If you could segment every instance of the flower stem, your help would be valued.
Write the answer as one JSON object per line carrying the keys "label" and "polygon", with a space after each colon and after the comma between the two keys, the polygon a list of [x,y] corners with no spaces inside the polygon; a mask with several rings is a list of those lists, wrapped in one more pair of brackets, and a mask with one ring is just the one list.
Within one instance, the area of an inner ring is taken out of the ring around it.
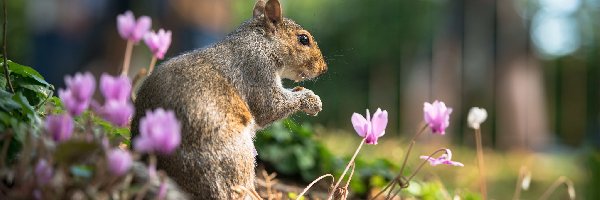
{"label": "flower stem", "polygon": [[564,176],[561,176],[547,189],[539,199],[540,200],[545,200],[549,198],[550,196],[558,187],[559,186],[564,183],[566,185],[570,199],[573,200],[575,199],[575,191],[573,182],[571,180]]}
{"label": "flower stem", "polygon": [[16,93],[15,92],[14,88],[10,80],[10,72],[8,67],[7,56],[7,6],[7,0],[3,0],[3,61],[4,73],[7,84],[9,88],[12,93]]}
{"label": "flower stem", "polygon": [[402,177],[403,172],[405,168],[407,161],[408,158],[413,147],[413,146],[416,142],[417,137],[425,131],[428,126],[427,124],[424,124],[422,128],[411,138],[411,141],[408,148],[401,167],[400,172],[393,180],[388,183],[385,188],[373,197],[370,199],[375,199],[383,193],[389,188],[390,190],[387,195],[388,197],[393,189],[392,185],[393,186],[395,186],[395,183],[400,180],[400,177]]}
{"label": "flower stem", "polygon": [[149,175],[151,179],[156,177],[156,166],[157,160],[156,155],[152,154],[150,154],[149,157],[149,170],[148,168]]}
{"label": "flower stem", "polygon": [[150,63],[148,71],[148,73],[146,74],[150,75],[153,71],[154,68],[157,61],[157,60],[156,56],[153,56]]}
{"label": "flower stem", "polygon": [[482,144],[481,137],[481,130],[479,129],[475,129],[475,137],[477,149],[477,154],[478,164],[480,179],[480,190],[483,200],[487,199],[487,190],[485,174],[485,168],[484,161]]}
{"label": "flower stem", "polygon": [[150,154],[149,157],[149,162],[148,171],[149,177],[148,175],[148,180],[142,187],[136,196],[135,200],[142,200],[146,195],[146,194],[150,188],[153,179],[157,178],[156,175],[156,167],[157,159],[155,154]]}
{"label": "flower stem", "polygon": [[428,161],[431,158],[436,154],[440,152],[445,152],[448,150],[444,148],[443,148],[436,150],[436,151],[429,155],[427,159],[423,160],[423,161],[415,171],[409,177],[406,181],[408,183],[421,169]]}
{"label": "flower stem", "polygon": [[136,97],[137,89],[136,90],[139,81],[141,81],[148,73],[147,74],[147,69],[143,68],[138,71],[138,72],[135,76],[132,82],[131,99],[133,101],[135,101]]}
{"label": "flower stem", "polygon": [[351,169],[352,169],[347,181],[344,187],[345,188],[347,188],[349,185],[352,179],[355,169],[356,165],[355,167],[355,163],[352,163]]}
{"label": "flower stem", "polygon": [[129,67],[132,53],[134,43],[132,40],[128,40],[127,43],[124,60],[123,66],[122,70],[121,75],[123,75],[127,76],[129,71]]}
{"label": "flower stem", "polygon": [[516,186],[514,195],[513,196],[513,200],[518,200],[520,199],[520,195],[523,182],[527,168],[524,166],[522,166],[519,171],[519,174]]}
{"label": "flower stem", "polygon": [[332,189],[331,193],[329,195],[328,200],[331,200],[337,188],[343,179],[345,175],[349,169],[352,164],[353,164],[356,157],[361,148],[365,142],[366,138],[362,140],[355,152],[345,169]]}
{"label": "flower stem", "polygon": [[[410,181],[422,168],[428,161],[431,158],[436,154],[440,152],[446,152],[446,149],[444,148],[440,148],[442,149],[439,149],[430,154],[427,159],[425,159],[409,177],[410,178],[406,179],[404,183],[402,183],[403,186],[405,186],[400,188],[408,187]],[[392,188],[386,197],[386,200],[389,199],[391,199],[399,193],[399,191],[394,194],[395,195],[390,196],[391,192],[394,189]]]}

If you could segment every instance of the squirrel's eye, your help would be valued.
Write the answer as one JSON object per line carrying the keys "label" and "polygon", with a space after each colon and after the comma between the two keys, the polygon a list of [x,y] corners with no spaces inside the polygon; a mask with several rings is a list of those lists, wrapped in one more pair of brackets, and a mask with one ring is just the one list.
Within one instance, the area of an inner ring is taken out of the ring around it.
{"label": "squirrel's eye", "polygon": [[302,34],[298,35],[298,41],[303,45],[304,45],[308,46],[310,44],[310,40],[308,36],[305,34]]}

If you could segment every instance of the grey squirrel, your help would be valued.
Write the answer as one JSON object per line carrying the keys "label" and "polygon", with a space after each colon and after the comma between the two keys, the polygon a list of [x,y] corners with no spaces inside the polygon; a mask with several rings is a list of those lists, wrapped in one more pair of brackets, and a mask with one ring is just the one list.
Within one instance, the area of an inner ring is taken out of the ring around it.
{"label": "grey squirrel", "polygon": [[288,90],[281,85],[282,78],[298,81],[314,78],[326,72],[327,67],[320,50],[311,34],[293,21],[283,17],[280,2],[276,0],[258,0],[254,7],[253,17],[245,22],[219,42],[209,47],[180,55],[165,62],[144,81],[138,92],[135,102],[136,111],[131,126],[132,138],[138,135],[139,122],[146,112],[160,107],[174,110],[182,125],[182,144],[172,156],[158,156],[158,168],[165,170],[170,177],[195,199],[238,199],[243,197],[234,191],[234,187],[242,186],[253,191],[255,174],[255,160],[253,140],[255,132],[298,111],[302,111],[310,115],[317,115],[322,109],[322,101],[311,90],[300,87]]}

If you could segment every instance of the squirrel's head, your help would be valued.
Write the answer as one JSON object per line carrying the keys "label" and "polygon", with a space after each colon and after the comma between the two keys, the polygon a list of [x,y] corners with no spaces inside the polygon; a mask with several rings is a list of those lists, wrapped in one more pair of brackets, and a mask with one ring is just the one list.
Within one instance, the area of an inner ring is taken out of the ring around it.
{"label": "squirrel's head", "polygon": [[265,29],[265,35],[277,43],[278,50],[282,59],[279,60],[282,68],[280,74],[282,78],[293,80],[298,82],[307,79],[311,79],[320,75],[327,71],[327,66],[324,60],[321,52],[316,42],[311,34],[293,21],[282,16],[282,9],[279,0],[269,0],[266,2],[263,0],[258,0],[254,7],[253,14],[253,19],[258,23],[262,23],[261,27]]}

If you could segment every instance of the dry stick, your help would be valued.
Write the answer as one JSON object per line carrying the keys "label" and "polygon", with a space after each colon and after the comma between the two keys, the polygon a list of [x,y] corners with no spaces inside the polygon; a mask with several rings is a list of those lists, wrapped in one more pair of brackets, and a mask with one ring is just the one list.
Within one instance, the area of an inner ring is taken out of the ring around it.
{"label": "dry stick", "polygon": [[123,75],[127,76],[128,74],[131,57],[133,48],[134,42],[133,40],[128,40],[127,43],[124,60],[123,66],[122,70],[121,75]]}
{"label": "dry stick", "polygon": [[370,199],[374,199],[382,194],[389,188],[391,190],[388,192],[388,196],[390,195],[395,186],[395,184],[402,176],[405,167],[409,156],[414,144],[416,143],[416,138],[423,132],[424,132],[427,127],[427,123],[411,138],[411,143],[410,143],[406,154],[404,158],[403,163],[401,167],[400,172],[386,187],[373,197]]}
{"label": "dry stick", "polygon": [[547,189],[539,199],[540,200],[544,200],[548,199],[553,192],[557,189],[557,187],[564,183],[567,187],[568,192],[569,196],[570,199],[573,200],[575,199],[575,191],[573,182],[571,180],[564,176],[561,176]]}
{"label": "dry stick", "polygon": [[[412,179],[422,168],[428,161],[431,158],[436,154],[440,152],[446,152],[446,149],[444,148],[442,148],[437,150],[428,156],[427,159],[425,159],[411,175],[408,179],[404,182],[408,184]],[[399,191],[395,194],[395,195],[386,197],[386,199],[390,199],[393,198]]]}
{"label": "dry stick", "polygon": [[152,58],[149,66],[148,73],[146,74],[150,75],[152,73],[157,61],[157,57],[156,56],[152,56]]}
{"label": "dry stick", "polygon": [[300,193],[296,199],[297,200],[299,200],[312,186],[322,179],[326,178],[327,177],[331,177],[332,179],[332,184],[335,180],[335,177],[333,175],[329,174],[324,174],[326,175],[323,175],[313,181]]}
{"label": "dry stick", "polygon": [[[237,186],[233,188],[232,189],[236,190],[242,194],[242,195],[247,194],[254,200],[261,200],[263,199],[259,196],[256,196],[259,194],[257,194],[251,190],[243,186]],[[241,192],[239,191],[240,189],[241,191]]]}
{"label": "dry stick", "polygon": [[6,82],[8,83],[9,88],[12,93],[16,93],[10,80],[9,72],[10,73],[8,66],[7,57],[8,57],[7,52],[7,6],[6,4],[7,0],[3,0],[3,65]]}
{"label": "dry stick", "polygon": [[487,199],[487,189],[486,182],[484,165],[483,152],[481,134],[481,130],[479,129],[475,129],[475,137],[477,149],[477,154],[478,164],[480,179],[480,191],[484,200]]}
{"label": "dry stick", "polygon": [[525,166],[522,166],[519,171],[519,174],[518,179],[516,185],[515,192],[513,196],[513,200],[518,200],[520,198],[521,190],[522,186],[521,186],[524,179],[525,173],[526,173],[525,171],[527,170]]}
{"label": "dry stick", "polygon": [[350,166],[354,161],[363,144],[365,143],[366,138],[362,140],[359,146],[356,150],[353,156],[346,167],[342,174],[334,186],[332,190],[327,199],[330,200],[331,200],[337,188],[343,179],[345,175],[349,169]]}

